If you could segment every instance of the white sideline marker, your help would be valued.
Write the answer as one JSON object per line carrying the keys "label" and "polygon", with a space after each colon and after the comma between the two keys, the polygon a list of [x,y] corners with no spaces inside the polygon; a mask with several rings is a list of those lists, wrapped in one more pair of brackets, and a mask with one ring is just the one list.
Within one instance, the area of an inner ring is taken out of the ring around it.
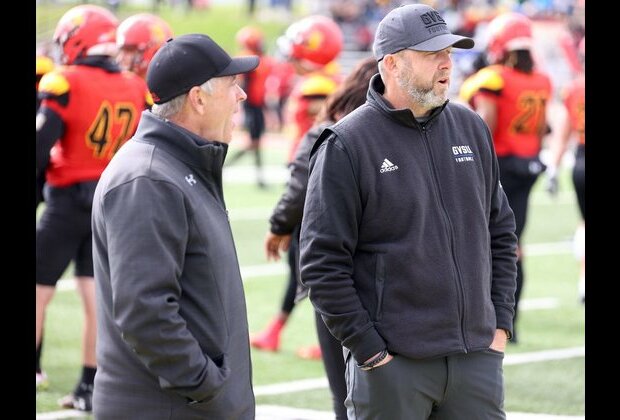
{"label": "white sideline marker", "polygon": [[548,350],[534,352],[513,354],[507,354],[503,362],[504,366],[509,365],[514,365],[555,360],[565,359],[585,356],[585,346],[579,347]]}

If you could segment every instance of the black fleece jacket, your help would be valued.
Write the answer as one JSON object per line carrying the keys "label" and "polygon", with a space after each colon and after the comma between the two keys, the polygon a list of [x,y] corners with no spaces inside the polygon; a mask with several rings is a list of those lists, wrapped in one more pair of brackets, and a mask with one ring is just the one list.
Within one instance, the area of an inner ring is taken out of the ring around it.
{"label": "black fleece jacket", "polygon": [[254,418],[255,403],[251,380],[251,363],[246,304],[237,255],[223,195],[222,168],[228,149],[227,144],[202,138],[180,126],[144,110],[135,136],[121,147],[103,173],[97,187],[93,204],[93,258],[96,282],[98,331],[97,352],[98,368],[95,383],[95,408],[98,418],[153,419],[202,419],[207,418],[248,420]]}
{"label": "black fleece jacket", "polygon": [[285,190],[277,203],[269,220],[271,232],[278,235],[283,235],[292,234],[296,227],[301,224],[302,217],[308,180],[308,173],[310,152],[315,142],[323,130],[334,122],[332,121],[326,121],[312,126],[304,136],[295,155],[293,162],[289,165],[290,177]]}
{"label": "black fleece jacket", "polygon": [[377,74],[372,78],[365,104],[323,132],[311,151],[310,172],[301,232],[301,279],[310,290],[310,298],[331,331],[360,363],[385,348],[394,353],[413,358],[428,358],[487,349],[492,342],[496,328],[512,330],[516,281],[516,240],[514,216],[499,181],[498,165],[488,127],[476,113],[460,105],[448,103],[434,110],[425,124],[418,123],[409,109],[395,109],[381,96],[385,86]]}

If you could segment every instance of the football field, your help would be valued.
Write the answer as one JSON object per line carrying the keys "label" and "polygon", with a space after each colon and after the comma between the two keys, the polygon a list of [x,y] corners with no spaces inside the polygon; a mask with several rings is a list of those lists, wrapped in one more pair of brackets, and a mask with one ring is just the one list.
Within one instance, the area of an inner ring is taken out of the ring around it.
{"label": "football field", "polygon": [[[504,363],[505,383],[505,405],[509,420],[577,420],[585,417],[585,306],[580,303],[577,292],[578,264],[573,254],[573,234],[580,218],[570,178],[569,168],[565,167],[561,173],[559,194],[553,199],[543,190],[544,178],[538,180],[531,197],[527,225],[523,239],[525,255],[524,263],[525,279],[519,323],[519,344],[508,346]],[[246,294],[250,332],[260,331],[279,310],[288,275],[288,268],[284,262],[267,262],[263,249],[263,240],[268,228],[268,218],[282,191],[288,175],[285,165],[289,144],[285,133],[271,133],[264,141],[264,160],[268,189],[259,189],[256,185],[252,156],[245,156],[233,166],[224,168],[225,198],[235,239]],[[253,377],[258,420],[332,419],[330,394],[321,362],[300,359],[296,354],[297,348],[317,343],[312,306],[306,298],[295,308],[282,334],[280,351],[273,354],[252,349]],[[57,292],[48,309],[45,327],[42,366],[49,378],[49,388],[36,393],[36,419],[93,418],[73,410],[60,410],[56,401],[72,390],[80,373],[82,312],[69,267],[59,284]],[[235,52],[234,33],[249,21],[237,3],[223,6],[214,1],[214,8],[187,13],[181,8],[161,7],[160,12],[177,33],[207,32],[230,52]],[[49,39],[57,20],[74,1],[50,2],[37,2],[37,43]],[[276,37],[291,23],[280,19],[266,19],[261,25],[269,45],[274,46]],[[246,133],[237,132],[229,153],[244,145]],[[144,9],[128,5],[121,8],[120,19]],[[296,17],[304,12],[296,10]]]}
{"label": "football field", "polygon": [[[511,419],[541,419],[583,418],[585,411],[585,307],[579,303],[577,291],[578,266],[572,252],[572,238],[578,219],[578,212],[567,168],[562,174],[559,195],[553,200],[543,189],[543,180],[539,179],[531,198],[529,218],[524,239],[526,258],[523,310],[519,323],[519,344],[508,346],[504,367],[506,387],[505,405]],[[256,188],[252,156],[245,156],[234,166],[224,168],[225,196],[238,253],[246,294],[250,332],[260,331],[279,309],[288,273],[285,263],[267,262],[262,248],[264,236],[268,228],[268,218],[284,187],[288,174],[283,165],[289,145],[283,135],[270,135],[265,144],[268,190]],[[295,353],[299,347],[317,343],[311,303],[306,299],[295,308],[283,333],[280,352],[272,353],[252,350],[253,376],[257,401],[257,419],[330,419],[331,401],[321,361],[301,360]],[[38,392],[36,399],[38,418],[70,418],[81,413],[70,411],[59,412],[56,400],[72,390],[79,373],[81,317],[80,303],[68,272],[49,308],[46,324],[42,364],[49,377],[49,389]],[[244,133],[238,133],[230,148],[235,149],[243,145]],[[524,416],[519,413],[548,414],[554,417]]]}

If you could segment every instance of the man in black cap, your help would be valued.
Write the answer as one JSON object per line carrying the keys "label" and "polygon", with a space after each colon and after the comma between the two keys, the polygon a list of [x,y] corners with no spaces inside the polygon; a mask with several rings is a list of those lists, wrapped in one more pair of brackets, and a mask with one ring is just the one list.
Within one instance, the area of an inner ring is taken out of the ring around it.
{"label": "man in black cap", "polygon": [[478,115],[461,105],[448,103],[452,48],[472,48],[473,40],[450,33],[442,16],[428,5],[417,4],[398,7],[386,15],[377,28],[373,49],[380,73],[371,79],[366,103],[321,133],[311,152],[310,172],[301,231],[301,279],[310,290],[309,297],[331,332],[344,346],[348,394],[345,402],[349,419],[409,419],[414,420],[505,419],[503,404],[503,352],[512,327],[516,270],[516,242],[514,217],[500,183],[498,165],[488,127]]}
{"label": "man in black cap", "polygon": [[232,58],[207,35],[191,34],[171,39],[156,53],[147,70],[147,83],[154,101],[152,110],[143,112],[135,135],[116,154],[98,182],[93,205],[93,248],[97,294],[98,343],[97,348],[98,372],[95,380],[94,413],[97,419],[254,419],[255,402],[251,381],[251,364],[246,307],[239,266],[222,192],[222,168],[234,126],[233,118],[247,94],[238,86],[237,75],[251,71],[258,66],[258,56]]}

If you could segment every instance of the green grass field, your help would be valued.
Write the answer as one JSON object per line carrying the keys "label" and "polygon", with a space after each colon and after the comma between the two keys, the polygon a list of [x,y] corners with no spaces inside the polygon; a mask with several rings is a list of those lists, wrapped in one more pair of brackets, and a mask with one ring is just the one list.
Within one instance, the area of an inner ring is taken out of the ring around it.
{"label": "green grass field", "polygon": [[[571,241],[579,216],[568,171],[562,173],[560,195],[553,201],[542,190],[542,182],[538,183],[531,198],[529,217],[523,244],[533,246],[525,261],[526,282],[523,299],[534,303],[541,299],[552,299],[552,307],[521,311],[519,325],[519,344],[508,346],[507,355],[585,346],[585,307],[578,302],[577,289],[578,266],[569,246],[552,248],[543,244],[565,244]],[[585,412],[585,364],[583,356],[565,359],[509,365],[504,367],[506,386],[506,410],[511,411],[583,416]],[[74,290],[59,290],[50,306],[47,315],[42,364],[50,379],[49,389],[36,393],[36,413],[59,410],[56,400],[71,391],[79,375],[82,314],[79,300]],[[248,168],[248,183],[225,183],[225,193],[241,266],[246,267],[271,264],[266,261],[262,247],[263,239],[268,227],[267,219],[283,188],[283,183],[272,184],[268,190],[259,190],[254,186],[252,169]],[[294,353],[301,346],[317,343],[312,308],[306,299],[295,309],[282,336],[282,348],[276,355],[253,350],[252,355],[255,387],[324,376],[322,362],[301,360]],[[272,21],[252,21],[244,15],[245,1],[238,6],[220,6],[187,14],[181,9],[161,8],[160,13],[172,26],[176,34],[206,32],[231,53],[235,52],[234,34],[243,25],[252,22],[263,28],[269,46],[290,22]],[[284,269],[281,274],[244,277],[251,333],[260,330],[279,309],[287,277]],[[331,403],[328,388],[257,397],[257,403],[330,411]],[[57,20],[69,6],[59,6],[43,1],[37,8],[37,42],[50,38]],[[270,165],[283,165],[287,151],[283,146],[266,150],[265,162]],[[119,15],[121,19],[139,10],[122,7]],[[250,157],[244,157],[236,166],[251,165]],[[231,150],[240,145],[232,143]]]}

